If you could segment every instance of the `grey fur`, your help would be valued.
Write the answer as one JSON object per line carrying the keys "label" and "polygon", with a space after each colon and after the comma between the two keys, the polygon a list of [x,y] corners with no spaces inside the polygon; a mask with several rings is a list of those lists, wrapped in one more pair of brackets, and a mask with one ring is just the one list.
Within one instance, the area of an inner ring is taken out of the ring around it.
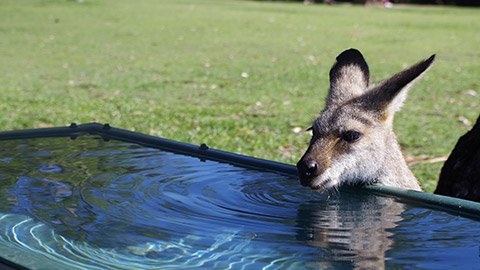
{"label": "grey fur", "polygon": [[346,184],[355,185],[375,184],[417,190],[421,190],[417,180],[409,169],[403,156],[395,134],[393,130],[393,116],[401,107],[409,89],[417,79],[423,75],[432,65],[435,55],[407,69],[396,74],[387,80],[377,85],[369,86],[369,73],[368,66],[359,50],[351,49],[340,54],[330,72],[330,89],[325,108],[322,113],[312,124],[313,135],[309,146],[306,152],[297,164],[301,184],[316,189],[327,189]]}

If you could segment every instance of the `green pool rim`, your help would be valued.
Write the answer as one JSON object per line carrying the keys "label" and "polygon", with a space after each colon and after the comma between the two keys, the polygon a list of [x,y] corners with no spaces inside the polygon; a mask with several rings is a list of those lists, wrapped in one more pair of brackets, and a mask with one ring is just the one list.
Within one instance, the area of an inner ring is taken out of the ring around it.
{"label": "green pool rim", "polygon": [[[70,126],[9,131],[0,132],[0,140],[27,139],[49,137],[69,137],[75,140],[78,136],[91,135],[95,135],[100,136],[106,140],[112,139],[127,142],[134,143],[148,147],[155,148],[179,154],[197,157],[201,159],[223,162],[243,167],[265,170],[296,177],[298,172],[294,165],[288,164],[252,157],[210,148],[204,144],[199,146],[121,129],[112,127],[108,124],[92,123],[78,125],[73,122]],[[466,217],[471,219],[480,220],[480,203],[461,199],[417,191],[381,186],[373,186],[355,187],[347,187],[354,191],[359,189],[382,196],[391,197],[413,204],[444,211],[452,214]]]}

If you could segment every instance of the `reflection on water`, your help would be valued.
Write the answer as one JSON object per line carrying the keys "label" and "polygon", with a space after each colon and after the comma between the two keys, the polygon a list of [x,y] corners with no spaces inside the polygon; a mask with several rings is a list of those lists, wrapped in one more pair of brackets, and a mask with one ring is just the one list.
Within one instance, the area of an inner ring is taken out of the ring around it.
{"label": "reflection on water", "polygon": [[[0,143],[0,228],[0,255],[31,268],[48,265],[48,269],[139,269],[215,268],[220,269],[314,269],[323,268],[340,269],[417,268],[473,268],[479,265],[480,230],[477,222],[436,211],[405,205],[392,199],[370,195],[357,190],[346,190],[333,194],[320,194],[301,187],[295,178],[273,173],[241,168],[226,164],[179,155],[116,141],[105,142],[97,137],[80,137],[73,141],[66,138],[4,141]],[[25,262],[25,253],[32,259]]]}
{"label": "reflection on water", "polygon": [[401,214],[404,209],[403,205],[395,202],[390,198],[360,195],[353,192],[339,194],[335,203],[327,204],[320,202],[308,202],[300,205],[298,213],[298,222],[300,229],[298,233],[298,239],[304,241],[309,245],[320,248],[323,252],[319,254],[316,266],[323,268],[349,268],[372,269],[385,268],[385,252],[393,247],[392,231],[402,219]]}

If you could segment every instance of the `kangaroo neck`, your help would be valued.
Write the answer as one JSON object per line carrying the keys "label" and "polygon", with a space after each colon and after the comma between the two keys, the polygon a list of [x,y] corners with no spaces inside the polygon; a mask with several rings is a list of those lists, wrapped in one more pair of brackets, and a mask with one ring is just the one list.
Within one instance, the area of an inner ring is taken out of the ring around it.
{"label": "kangaroo neck", "polygon": [[385,158],[383,169],[382,177],[379,181],[381,185],[390,186],[408,189],[417,190],[422,190],[416,178],[410,169],[409,169],[401,151],[400,145],[398,143],[395,135],[392,130],[391,135],[387,141],[389,151],[387,151]]}

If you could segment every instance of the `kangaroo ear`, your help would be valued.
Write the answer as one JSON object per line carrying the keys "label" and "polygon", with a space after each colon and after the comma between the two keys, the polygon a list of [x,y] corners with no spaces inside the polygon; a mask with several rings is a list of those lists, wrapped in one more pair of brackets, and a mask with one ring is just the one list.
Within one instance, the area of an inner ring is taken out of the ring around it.
{"label": "kangaroo ear", "polygon": [[361,53],[355,49],[350,49],[343,52],[336,58],[337,62],[333,66],[330,71],[330,90],[327,99],[327,105],[342,103],[360,96],[365,93],[369,85],[369,69],[367,64]]}
{"label": "kangaroo ear", "polygon": [[393,122],[394,113],[400,110],[407,96],[408,91],[417,79],[418,80],[430,68],[434,61],[436,55],[432,55],[431,57],[414,65],[413,66],[398,73],[382,83],[374,86],[361,98],[363,106],[369,108],[367,109],[378,111],[381,115],[382,119],[385,121]]}

